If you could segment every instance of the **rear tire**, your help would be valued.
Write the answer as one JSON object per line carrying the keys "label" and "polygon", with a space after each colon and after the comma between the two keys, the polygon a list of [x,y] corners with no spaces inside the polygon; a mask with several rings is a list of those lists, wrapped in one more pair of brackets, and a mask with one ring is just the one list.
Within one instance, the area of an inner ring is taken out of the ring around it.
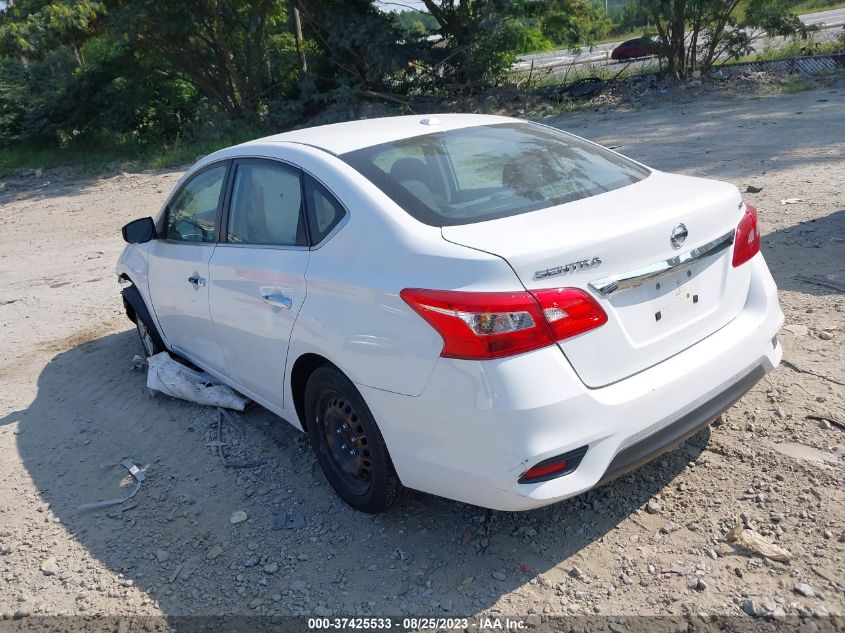
{"label": "rear tire", "polygon": [[369,409],[353,383],[334,366],[324,365],[315,370],[307,382],[304,399],[307,428],[316,457],[327,479],[339,496],[353,508],[366,513],[375,514],[386,510],[400,498],[403,488],[394,468],[382,435]]}

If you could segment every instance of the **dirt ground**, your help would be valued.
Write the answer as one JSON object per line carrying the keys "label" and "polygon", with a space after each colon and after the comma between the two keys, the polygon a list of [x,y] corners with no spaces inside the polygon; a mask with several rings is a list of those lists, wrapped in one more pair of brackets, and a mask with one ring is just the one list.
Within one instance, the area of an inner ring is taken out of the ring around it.
{"label": "dirt ground", "polygon": [[[733,615],[744,620],[800,616],[808,633],[829,614],[845,613],[845,429],[807,415],[845,420],[845,134],[845,80],[835,80],[820,88],[791,95],[701,94],[657,107],[584,112],[549,121],[658,168],[733,181],[760,210],[765,255],[778,284],[787,324],[780,336],[788,360],[804,372],[782,365],[728,412],[723,422],[646,467],[580,498],[528,513],[497,513],[417,493],[389,514],[371,518],[348,509],[325,483],[304,436],[258,408],[223,426],[227,455],[268,462],[253,469],[224,469],[217,456],[215,411],[145,392],[145,372],[132,367],[140,343],[121,309],[113,265],[123,245],[118,228],[132,218],[155,213],[180,172],[117,173],[91,179],[63,170],[9,178],[0,192],[0,617],[30,614],[380,614],[449,615],[490,614]],[[786,564],[755,556],[727,542],[735,517],[794,556]],[[126,493],[126,471],[116,464],[127,457],[143,468],[146,478],[132,503],[86,514],[78,505]],[[840,290],[802,281],[802,276],[839,283]],[[246,512],[245,523],[229,522],[236,511]]]}

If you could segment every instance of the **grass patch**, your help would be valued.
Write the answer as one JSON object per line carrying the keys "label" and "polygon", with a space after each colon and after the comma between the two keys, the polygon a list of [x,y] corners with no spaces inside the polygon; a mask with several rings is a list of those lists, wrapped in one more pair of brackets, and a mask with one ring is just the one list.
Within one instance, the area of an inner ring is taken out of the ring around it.
{"label": "grass patch", "polygon": [[0,148],[0,177],[5,177],[20,169],[45,169],[68,166],[81,173],[94,173],[112,169],[116,163],[136,169],[154,169],[170,167],[194,162],[197,158],[229,146],[238,144],[267,134],[267,131],[246,127],[239,127],[222,133],[168,143],[142,143],[135,141],[102,142],[82,141],[62,146],[45,144],[20,143]]}
{"label": "grass patch", "polygon": [[793,40],[779,45],[767,46],[761,51],[741,58],[738,62],[772,61],[810,55],[828,55],[845,52],[845,39],[839,39],[828,41],[819,41],[812,38],[805,40]]}
{"label": "grass patch", "polygon": [[783,80],[777,84],[777,88],[784,94],[793,94],[811,90],[817,87],[815,82],[803,76],[796,76]]}
{"label": "grass patch", "polygon": [[810,13],[814,13],[843,8],[845,8],[845,1],[835,1],[829,2],[817,0],[805,0],[805,1],[793,6],[790,10],[798,15],[802,15]]}

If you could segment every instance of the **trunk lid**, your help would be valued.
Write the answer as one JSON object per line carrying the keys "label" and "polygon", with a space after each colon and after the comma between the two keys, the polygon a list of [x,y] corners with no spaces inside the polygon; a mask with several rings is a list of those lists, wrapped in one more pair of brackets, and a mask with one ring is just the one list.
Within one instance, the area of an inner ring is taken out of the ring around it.
{"label": "trunk lid", "polygon": [[[442,227],[445,240],[504,257],[527,289],[578,287],[593,295],[608,315],[608,322],[599,328],[560,342],[559,346],[583,382],[590,387],[602,387],[649,368],[695,344],[733,320],[743,310],[750,281],[749,266],[732,267],[733,233],[743,213],[741,197],[733,184],[656,172],[638,183],[578,201],[525,214],[473,224]],[[680,247],[674,248],[670,237],[680,224],[685,225],[687,236]],[[617,279],[633,277],[605,295],[598,288]],[[700,257],[698,249],[713,248],[712,255]]]}

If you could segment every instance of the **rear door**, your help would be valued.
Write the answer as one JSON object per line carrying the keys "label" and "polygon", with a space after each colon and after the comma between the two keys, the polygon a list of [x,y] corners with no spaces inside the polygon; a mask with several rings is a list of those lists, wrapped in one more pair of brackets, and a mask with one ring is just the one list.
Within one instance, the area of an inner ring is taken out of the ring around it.
{"label": "rear door", "polygon": [[246,393],[262,403],[281,408],[283,404],[283,382],[288,345],[294,322],[306,296],[305,274],[310,254],[305,212],[305,197],[300,169],[288,164],[268,159],[239,159],[234,163],[224,215],[224,234],[210,261],[210,306],[212,318],[227,359],[227,376]]}
{"label": "rear door", "polygon": [[228,161],[207,166],[187,180],[172,198],[165,212],[162,238],[152,241],[149,252],[149,291],[155,313],[164,335],[173,350],[205,365],[210,369],[220,371],[225,369],[226,363],[210,317],[209,307],[208,264],[214,251],[219,223],[219,214],[227,177]]}

